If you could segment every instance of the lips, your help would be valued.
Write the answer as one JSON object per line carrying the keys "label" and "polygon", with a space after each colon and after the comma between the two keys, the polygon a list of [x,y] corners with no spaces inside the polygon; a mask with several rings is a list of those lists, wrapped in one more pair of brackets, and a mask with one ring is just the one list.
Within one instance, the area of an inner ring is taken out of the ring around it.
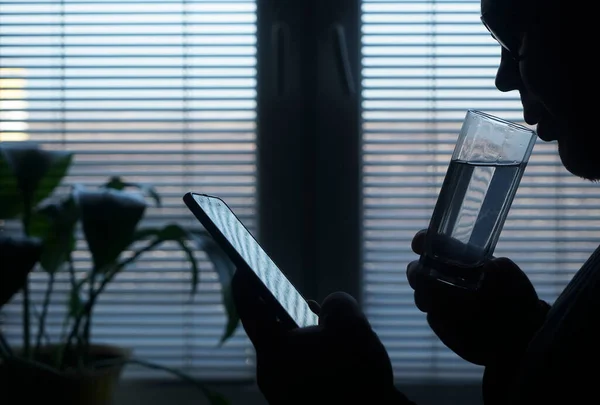
{"label": "lips", "polygon": [[539,120],[537,127],[537,134],[539,138],[546,142],[549,142],[558,140],[558,132],[559,128],[550,120],[545,117]]}
{"label": "lips", "polygon": [[544,111],[542,106],[538,103],[527,103],[523,102],[523,106],[524,118],[528,125],[534,125],[538,123],[542,117]]}
{"label": "lips", "polygon": [[537,125],[537,136],[544,141],[549,142],[558,140],[561,132],[561,127],[558,122],[550,112],[539,99],[530,92],[521,89],[519,90],[523,111],[524,119],[526,123],[532,126]]}
{"label": "lips", "polygon": [[532,94],[528,92],[523,90],[519,90],[520,97],[523,108],[524,118],[526,123],[530,125],[534,125],[538,123],[542,116],[544,112],[543,105]]}
{"label": "lips", "polygon": [[537,136],[544,141],[548,142],[557,140],[555,130],[556,130],[555,125],[552,124],[552,120],[548,115],[541,104],[535,103],[527,104],[523,103],[523,108],[524,118],[527,124],[532,125],[532,126],[537,124]]}
{"label": "lips", "polygon": [[525,110],[524,111],[524,118],[526,123],[530,125],[537,125],[540,120],[539,114],[536,113],[531,111]]}

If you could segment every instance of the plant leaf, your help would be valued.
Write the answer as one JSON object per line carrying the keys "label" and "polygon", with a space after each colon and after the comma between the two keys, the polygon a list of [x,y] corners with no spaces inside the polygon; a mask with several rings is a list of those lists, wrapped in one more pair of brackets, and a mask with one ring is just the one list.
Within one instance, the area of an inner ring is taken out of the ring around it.
{"label": "plant leaf", "polygon": [[144,229],[139,229],[134,233],[133,240],[134,242],[137,241],[156,238],[160,232],[162,230],[159,228],[142,228]]}
{"label": "plant leaf", "polygon": [[231,289],[231,281],[236,268],[229,258],[211,236],[205,233],[194,233],[195,239],[198,245],[207,255],[213,264],[214,268],[218,275],[222,290],[222,302],[226,311],[228,321],[220,341],[220,345],[226,342],[235,332],[239,324],[239,317],[234,304]]}
{"label": "plant leaf", "polygon": [[109,188],[117,190],[124,190],[126,186],[126,184],[122,181],[120,177],[111,177],[108,182],[101,186],[101,187],[105,188]]}
{"label": "plant leaf", "polygon": [[60,183],[66,174],[71,163],[73,154],[71,152],[61,151],[52,151],[40,149],[34,144],[19,144],[3,145],[0,149],[0,153],[15,177],[21,195],[23,207],[33,207],[41,201],[49,196]]}
{"label": "plant leaf", "polygon": [[114,264],[124,250],[132,243],[137,227],[145,212],[146,204],[143,198],[137,193],[108,189],[89,191],[82,188],[75,191],[76,200],[79,206],[84,234],[93,259],[95,271],[106,272]]}
{"label": "plant leaf", "polygon": [[186,241],[195,237],[184,228],[176,224],[169,224],[162,228],[149,228],[138,230],[134,236],[134,240],[139,240],[153,238],[155,242],[161,243],[168,241],[173,241],[179,244],[179,245],[186,255],[191,265],[191,275],[192,279],[191,296],[195,295],[197,291],[197,287],[199,280],[199,270],[196,259],[192,250],[187,246]]}
{"label": "plant leaf", "polygon": [[231,405],[231,404],[227,398],[222,394],[215,391],[204,388],[204,392],[207,398],[207,399],[211,405]]}
{"label": "plant leaf", "polygon": [[77,283],[73,285],[70,291],[68,303],[68,316],[72,318],[76,317],[83,311],[84,307],[84,303],[81,297],[81,289],[83,285],[82,283]]}
{"label": "plant leaf", "polygon": [[194,254],[190,248],[186,244],[186,240],[182,238],[177,240],[177,242],[185,253],[191,265],[191,273],[192,278],[191,283],[192,284],[190,293],[192,297],[196,294],[199,281],[199,269]]}
{"label": "plant leaf", "polygon": [[158,207],[162,206],[161,205],[161,199],[159,195],[153,187],[149,185],[139,183],[135,183],[125,182],[119,177],[111,177],[109,181],[102,186],[104,188],[109,188],[119,190],[123,190],[126,188],[136,188],[152,198],[155,202]]}
{"label": "plant leaf", "polygon": [[223,345],[229,338],[233,336],[237,329],[238,328],[240,319],[234,304],[231,286],[231,282],[227,285],[222,285],[222,301],[228,316],[228,321],[223,335],[221,338],[219,345]]}
{"label": "plant leaf", "polygon": [[168,240],[187,239],[189,236],[188,231],[182,227],[176,224],[168,224],[160,230],[158,235],[160,239],[165,241]]}
{"label": "plant leaf", "polygon": [[24,237],[15,238],[0,235],[0,308],[11,299],[13,295],[21,289],[25,283],[28,275],[38,261],[42,251],[42,245],[40,240],[36,238]]}
{"label": "plant leaf", "polygon": [[13,172],[8,163],[1,148],[0,149],[0,219],[10,219],[15,217],[21,213],[23,209],[23,204],[16,177]]}
{"label": "plant leaf", "polygon": [[50,274],[54,274],[62,268],[75,248],[76,241],[75,234],[75,228],[79,218],[78,208],[72,195],[69,195],[69,197],[42,207],[36,213],[32,222],[32,234],[39,236],[43,239],[43,248],[40,263],[43,269]]}

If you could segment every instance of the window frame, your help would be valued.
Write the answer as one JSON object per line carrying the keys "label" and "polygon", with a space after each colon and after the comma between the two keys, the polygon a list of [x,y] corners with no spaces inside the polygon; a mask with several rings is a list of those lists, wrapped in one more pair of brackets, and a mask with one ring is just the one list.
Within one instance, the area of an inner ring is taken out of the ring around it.
{"label": "window frame", "polygon": [[361,113],[361,44],[360,33],[361,23],[360,0],[267,0],[257,2],[257,140],[259,239],[267,251],[305,297],[319,302],[332,292],[345,291],[361,301],[362,248]]}

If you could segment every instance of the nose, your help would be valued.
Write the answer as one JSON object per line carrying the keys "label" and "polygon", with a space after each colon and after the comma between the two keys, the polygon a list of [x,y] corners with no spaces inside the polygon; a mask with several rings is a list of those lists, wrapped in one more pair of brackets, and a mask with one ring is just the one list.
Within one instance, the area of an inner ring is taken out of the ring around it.
{"label": "nose", "polygon": [[519,64],[510,54],[506,49],[502,49],[501,61],[496,76],[495,84],[498,90],[502,92],[507,92],[520,89],[522,86]]}

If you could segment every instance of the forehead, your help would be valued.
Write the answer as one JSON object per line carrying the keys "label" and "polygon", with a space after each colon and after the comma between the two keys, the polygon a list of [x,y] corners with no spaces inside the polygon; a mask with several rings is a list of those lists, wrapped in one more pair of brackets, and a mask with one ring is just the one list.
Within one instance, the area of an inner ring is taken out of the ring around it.
{"label": "forehead", "polygon": [[532,2],[532,0],[480,0],[481,13],[500,13],[504,14],[511,13],[511,14],[520,12],[521,11],[527,9]]}
{"label": "forehead", "polygon": [[483,13],[487,11],[491,8],[491,3],[495,2],[493,1],[495,0],[481,0],[480,2],[481,8],[481,12]]}

